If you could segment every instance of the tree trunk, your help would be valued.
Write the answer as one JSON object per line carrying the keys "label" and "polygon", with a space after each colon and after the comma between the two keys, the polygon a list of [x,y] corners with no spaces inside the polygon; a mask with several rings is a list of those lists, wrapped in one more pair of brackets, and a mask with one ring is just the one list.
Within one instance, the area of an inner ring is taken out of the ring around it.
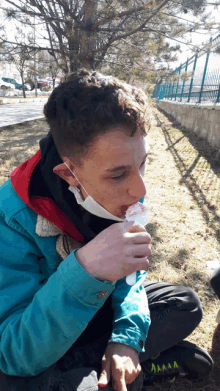
{"label": "tree trunk", "polygon": [[85,12],[84,19],[85,29],[82,33],[81,46],[81,51],[80,55],[81,65],[82,66],[88,69],[94,69],[94,57],[93,53],[92,53],[96,46],[96,43],[94,27],[96,17],[97,7],[97,0],[85,0]]}
{"label": "tree trunk", "polygon": [[24,84],[24,79],[23,75],[24,77],[23,73],[23,69],[20,74],[21,76],[22,81],[22,85],[23,97],[26,98],[26,96]]}
{"label": "tree trunk", "polygon": [[69,56],[70,72],[75,72],[80,67],[80,63],[78,58],[79,54],[79,48],[80,38],[82,34],[82,32],[76,25],[75,27],[74,21],[71,21],[71,24],[68,25],[69,31],[69,35],[68,33],[69,39],[68,37]]}

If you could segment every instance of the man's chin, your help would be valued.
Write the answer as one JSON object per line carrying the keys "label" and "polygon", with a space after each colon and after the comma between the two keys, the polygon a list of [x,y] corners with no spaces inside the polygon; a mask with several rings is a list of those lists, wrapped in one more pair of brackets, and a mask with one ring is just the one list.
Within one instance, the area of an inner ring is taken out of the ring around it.
{"label": "man's chin", "polygon": [[124,206],[120,207],[120,208],[118,212],[120,212],[116,215],[121,218],[125,218],[126,213],[129,207],[130,206]]}

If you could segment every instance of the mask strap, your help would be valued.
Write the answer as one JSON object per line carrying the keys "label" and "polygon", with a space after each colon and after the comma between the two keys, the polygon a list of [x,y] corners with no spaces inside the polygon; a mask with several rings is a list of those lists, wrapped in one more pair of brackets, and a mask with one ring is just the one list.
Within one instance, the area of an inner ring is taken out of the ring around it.
{"label": "mask strap", "polygon": [[[89,195],[85,188],[84,187],[78,179],[76,175],[75,175],[66,163],[64,161],[64,163],[69,170],[70,170],[73,175],[77,180],[87,194],[89,197]],[[78,191],[80,190],[78,189],[77,189]]]}

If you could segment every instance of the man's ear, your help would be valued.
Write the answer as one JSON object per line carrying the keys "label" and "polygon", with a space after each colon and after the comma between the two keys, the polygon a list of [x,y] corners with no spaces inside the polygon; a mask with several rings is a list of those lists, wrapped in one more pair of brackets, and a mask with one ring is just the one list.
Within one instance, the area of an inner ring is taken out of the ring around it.
{"label": "man's ear", "polygon": [[78,180],[75,178],[67,166],[63,163],[58,165],[53,168],[53,172],[59,176],[68,183],[72,186],[78,186],[79,184]]}

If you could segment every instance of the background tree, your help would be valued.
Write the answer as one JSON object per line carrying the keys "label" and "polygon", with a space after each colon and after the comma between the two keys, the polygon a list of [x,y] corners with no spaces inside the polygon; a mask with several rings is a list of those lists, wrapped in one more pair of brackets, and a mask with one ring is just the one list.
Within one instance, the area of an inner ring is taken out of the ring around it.
{"label": "background tree", "polygon": [[16,32],[15,35],[15,44],[13,45],[6,43],[2,44],[0,51],[4,59],[10,63],[13,63],[17,69],[20,75],[22,84],[22,89],[24,98],[26,98],[24,82],[24,75],[30,67],[30,63],[32,58],[32,54],[33,50],[32,50],[27,46],[23,44],[26,40],[25,34],[21,28],[17,27],[15,27]]}
{"label": "background tree", "polygon": [[37,75],[40,77],[44,78],[46,76],[44,75],[49,75],[51,78],[53,84],[52,85],[53,89],[55,86],[55,82],[60,70],[60,68],[58,64],[56,62],[53,56],[52,56],[48,53],[49,52],[45,50],[40,52],[39,52],[37,61],[38,65]]}
{"label": "background tree", "polygon": [[26,98],[24,80],[24,73],[27,69],[29,65],[29,62],[31,58],[30,53],[26,48],[22,47],[18,49],[17,53],[12,51],[8,56],[8,62],[14,63],[16,67],[19,72],[21,78],[22,84],[23,97]]}
{"label": "background tree", "polygon": [[180,48],[180,44],[170,45],[163,36],[154,32],[149,33],[144,33],[135,35],[126,40],[123,40],[112,47],[103,61],[100,68],[105,70],[105,72],[119,77],[132,84],[140,84],[144,89],[148,88],[150,84],[154,83],[159,74],[164,78],[164,70],[169,70],[169,63],[171,63],[177,59],[176,54]]}
{"label": "background tree", "polygon": [[35,60],[35,62],[33,57],[32,60],[29,64],[29,68],[27,77],[25,82],[28,84],[31,90],[34,89],[35,84],[34,81],[34,75],[36,75],[37,80],[43,78],[48,77],[48,75],[51,79],[53,88],[55,87],[55,82],[58,75],[60,71],[60,69],[53,57],[45,50],[43,50],[37,53],[36,52]]}
{"label": "background tree", "polygon": [[[161,68],[173,61],[176,46],[166,46],[165,40],[169,39],[178,44],[186,32],[208,27],[213,29],[213,25],[208,26],[209,16],[205,10],[206,0],[181,0],[177,2],[173,0],[54,0],[16,0],[5,0],[10,7],[4,10],[9,19],[15,19],[25,25],[33,26],[33,18],[35,18],[34,27],[41,32],[42,40],[37,42],[29,41],[29,49],[42,50],[48,50],[49,54],[53,57],[56,64],[65,74],[82,66],[94,69],[109,66],[115,72],[119,72],[120,67],[126,74],[126,78],[132,77],[132,72],[143,76],[147,71],[154,72],[155,64],[160,65],[157,61],[161,59]],[[179,17],[185,12],[199,18],[196,22]],[[203,21],[198,17],[201,13]],[[141,68],[144,63],[144,72]],[[26,47],[27,45],[19,44]]]}

